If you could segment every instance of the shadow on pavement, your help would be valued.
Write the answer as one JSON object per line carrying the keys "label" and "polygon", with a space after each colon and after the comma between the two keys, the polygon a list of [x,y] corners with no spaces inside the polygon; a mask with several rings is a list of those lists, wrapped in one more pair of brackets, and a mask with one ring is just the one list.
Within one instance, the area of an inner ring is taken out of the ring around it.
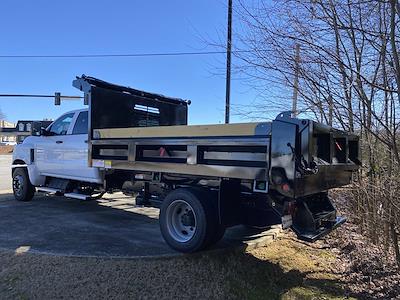
{"label": "shadow on pavement", "polygon": [[163,241],[158,226],[158,210],[153,208],[136,207],[133,199],[116,197],[112,199],[103,199],[96,201],[82,201],[61,197],[36,195],[31,202],[16,202],[11,194],[2,194],[0,198],[0,248],[16,249],[22,246],[29,246],[31,252],[37,252],[60,255],[107,256],[133,256],[164,255],[174,253]]}
{"label": "shadow on pavement", "polygon": [[[64,197],[37,195],[29,202],[21,202],[15,201],[12,194],[0,194],[0,248],[16,251],[25,251],[57,255],[86,256],[129,257],[179,255],[164,242],[159,229],[158,219],[159,209],[151,207],[136,206],[133,198],[118,194],[114,194],[95,201],[81,201]],[[240,227],[235,227],[227,231],[224,239],[212,248],[215,250],[241,246],[245,249],[249,240],[259,238],[259,236],[254,237],[258,232],[244,230]]]}

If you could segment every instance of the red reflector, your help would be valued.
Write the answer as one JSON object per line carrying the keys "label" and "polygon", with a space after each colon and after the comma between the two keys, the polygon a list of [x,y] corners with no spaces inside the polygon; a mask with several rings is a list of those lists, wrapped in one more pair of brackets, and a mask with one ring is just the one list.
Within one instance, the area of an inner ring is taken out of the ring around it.
{"label": "red reflector", "polygon": [[288,192],[290,190],[290,186],[286,183],[285,183],[281,185],[282,190],[286,192]]}
{"label": "red reflector", "polygon": [[166,149],[163,147],[161,147],[160,150],[160,157],[162,157],[166,156]]}
{"label": "red reflector", "polygon": [[340,152],[341,150],[342,152],[342,149],[339,143],[337,142],[335,142],[336,146]]}

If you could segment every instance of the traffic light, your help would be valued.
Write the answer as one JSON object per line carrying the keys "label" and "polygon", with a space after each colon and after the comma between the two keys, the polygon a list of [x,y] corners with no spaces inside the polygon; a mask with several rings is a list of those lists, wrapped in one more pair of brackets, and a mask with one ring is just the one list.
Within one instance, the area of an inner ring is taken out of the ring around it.
{"label": "traffic light", "polygon": [[61,93],[59,92],[55,92],[55,105],[60,105],[61,103]]}

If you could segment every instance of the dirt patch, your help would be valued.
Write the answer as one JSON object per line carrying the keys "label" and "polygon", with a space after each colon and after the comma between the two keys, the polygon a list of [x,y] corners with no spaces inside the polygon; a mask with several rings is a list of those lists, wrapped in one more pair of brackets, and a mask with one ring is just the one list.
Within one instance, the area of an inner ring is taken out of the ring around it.
{"label": "dirt patch", "polygon": [[357,226],[348,222],[330,237],[326,241],[330,246],[332,253],[337,254],[336,267],[343,274],[342,278],[351,294],[355,295],[361,299],[398,299],[400,292],[400,271],[395,262],[392,256],[388,257],[381,247],[375,246],[363,236],[357,232]]}
{"label": "dirt patch", "polygon": [[168,299],[172,298],[187,299],[199,298],[204,299],[244,299],[345,299],[347,295],[340,285],[339,275],[333,271],[335,256],[321,244],[310,246],[293,240],[289,237],[280,239],[267,246],[246,252],[212,253],[176,258],[152,260],[148,259],[140,260],[77,258],[72,258],[25,254],[12,254],[0,253],[0,292],[2,300],[19,298],[26,299],[36,298],[40,299],[77,298],[81,299],[106,298],[120,299],[137,298]]}
{"label": "dirt patch", "polygon": [[331,233],[325,240],[332,253],[336,255],[337,259],[334,264],[336,269],[342,274],[342,279],[349,293],[361,299],[400,299],[400,268],[397,266],[394,253],[389,252],[382,247],[374,245],[372,242],[360,233],[360,229],[356,224],[352,222],[352,212],[345,195],[339,191],[332,191],[332,195],[338,208],[340,213],[348,217],[347,222],[337,230]]}
{"label": "dirt patch", "polygon": [[0,146],[0,155],[8,154],[12,154],[14,147],[15,146]]}

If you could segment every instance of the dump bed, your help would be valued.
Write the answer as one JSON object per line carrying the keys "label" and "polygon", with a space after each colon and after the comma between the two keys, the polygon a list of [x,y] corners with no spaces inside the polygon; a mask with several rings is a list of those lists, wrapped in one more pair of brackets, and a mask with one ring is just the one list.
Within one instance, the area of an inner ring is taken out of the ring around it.
{"label": "dump bed", "polygon": [[302,197],[350,183],[352,172],[358,168],[358,137],[306,119],[291,118],[289,113],[281,113],[273,122],[191,126],[187,126],[187,109],[189,102],[181,99],[167,97],[115,85],[90,77],[82,77],[74,81],[74,86],[84,91],[89,105],[89,165],[96,167],[114,169],[143,171],[222,178],[231,178],[254,181],[265,185],[265,191],[274,190],[285,196],[292,198]]}

